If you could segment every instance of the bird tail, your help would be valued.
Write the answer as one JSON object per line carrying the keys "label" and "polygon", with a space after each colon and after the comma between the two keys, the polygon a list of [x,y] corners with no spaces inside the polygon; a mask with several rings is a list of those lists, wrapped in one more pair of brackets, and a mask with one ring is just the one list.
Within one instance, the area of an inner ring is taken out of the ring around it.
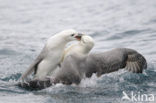
{"label": "bird tail", "polygon": [[129,71],[136,73],[142,73],[143,70],[147,68],[147,64],[146,60],[143,55],[142,55],[136,51],[135,50],[126,48],[125,51],[127,55],[126,67],[125,68]]}

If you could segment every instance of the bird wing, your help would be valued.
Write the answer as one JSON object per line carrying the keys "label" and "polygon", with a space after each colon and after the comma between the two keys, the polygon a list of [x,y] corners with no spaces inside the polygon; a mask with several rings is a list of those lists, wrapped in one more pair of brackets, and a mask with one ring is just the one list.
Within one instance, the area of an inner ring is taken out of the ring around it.
{"label": "bird wing", "polygon": [[34,74],[36,74],[37,70],[37,68],[38,64],[42,61],[46,54],[46,48],[44,47],[41,52],[31,65],[29,67],[25,73],[23,74],[22,74],[21,78],[22,80],[26,79],[26,77],[32,73],[34,70]]}
{"label": "bird wing", "polygon": [[101,76],[103,74],[113,72],[118,70],[124,68],[132,72],[137,73],[142,73],[143,69],[144,69],[148,66],[147,65],[145,58],[139,53],[134,50],[125,48],[116,48],[118,49],[114,49],[110,51],[96,54],[90,54],[87,59],[88,71],[87,69],[86,76],[91,76],[93,72],[96,72],[98,76]]}
{"label": "bird wing", "polygon": [[147,68],[147,64],[146,60],[143,55],[142,55],[136,51],[131,49],[127,49],[126,47],[125,52],[127,54],[126,67],[127,70],[135,73],[142,73],[143,69],[146,69]]}
{"label": "bird wing", "polygon": [[119,70],[119,69],[124,67],[125,65],[124,60],[125,62],[126,56],[124,56],[124,53],[118,50],[111,50],[111,51],[99,53],[94,54],[90,54],[87,59],[88,70],[87,70],[86,74],[87,78],[89,75],[89,78],[92,74],[93,73],[97,73],[97,76],[101,76],[103,74],[113,72]]}

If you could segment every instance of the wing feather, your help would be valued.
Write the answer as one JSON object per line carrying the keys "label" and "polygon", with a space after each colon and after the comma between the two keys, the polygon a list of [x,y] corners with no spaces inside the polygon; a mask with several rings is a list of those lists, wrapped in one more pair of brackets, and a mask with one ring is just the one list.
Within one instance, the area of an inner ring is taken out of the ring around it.
{"label": "wing feather", "polygon": [[44,47],[40,54],[38,56],[34,61],[29,67],[26,71],[27,72],[23,73],[20,79],[23,81],[27,78],[27,76],[31,74],[33,71],[35,75],[36,71],[37,73],[37,68],[38,64],[42,61],[46,54],[46,48]]}
{"label": "wing feather", "polygon": [[87,59],[87,65],[90,65],[87,68],[86,74],[89,74],[90,76],[94,73],[90,71],[92,71],[96,72],[98,76],[102,75],[103,74],[113,72],[118,70],[121,69],[125,68],[126,69],[129,71],[136,73],[142,73],[143,69],[145,69],[147,68],[147,64],[146,60],[141,54],[136,51],[132,49],[124,48],[116,48],[118,49],[114,49],[110,51],[101,53],[94,54],[90,54]]}

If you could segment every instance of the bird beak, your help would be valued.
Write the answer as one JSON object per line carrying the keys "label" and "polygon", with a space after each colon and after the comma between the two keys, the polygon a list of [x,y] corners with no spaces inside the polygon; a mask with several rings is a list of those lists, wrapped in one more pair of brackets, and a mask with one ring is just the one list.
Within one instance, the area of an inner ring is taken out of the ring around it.
{"label": "bird beak", "polygon": [[81,38],[84,34],[81,33],[77,33],[79,34],[74,37],[79,41],[81,40]]}

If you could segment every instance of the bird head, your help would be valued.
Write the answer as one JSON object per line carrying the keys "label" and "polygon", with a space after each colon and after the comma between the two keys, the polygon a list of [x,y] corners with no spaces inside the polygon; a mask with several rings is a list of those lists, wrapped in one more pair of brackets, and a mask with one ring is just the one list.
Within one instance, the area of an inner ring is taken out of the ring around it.
{"label": "bird head", "polygon": [[89,51],[93,48],[94,44],[94,42],[93,38],[87,35],[83,35],[81,38],[81,39],[80,43]]}
{"label": "bird head", "polygon": [[84,55],[88,54],[93,47],[94,45],[94,41],[92,37],[86,35],[82,35],[81,40],[81,41],[76,44],[71,45],[66,48],[63,55],[62,62],[67,56],[72,55],[80,55],[78,54],[83,55]]}
{"label": "bird head", "polygon": [[62,35],[63,36],[65,40],[69,42],[70,41],[76,40],[80,41],[82,36],[83,35],[85,34],[79,33],[76,31],[72,29],[67,29],[69,30],[65,30],[60,33],[60,35]]}

